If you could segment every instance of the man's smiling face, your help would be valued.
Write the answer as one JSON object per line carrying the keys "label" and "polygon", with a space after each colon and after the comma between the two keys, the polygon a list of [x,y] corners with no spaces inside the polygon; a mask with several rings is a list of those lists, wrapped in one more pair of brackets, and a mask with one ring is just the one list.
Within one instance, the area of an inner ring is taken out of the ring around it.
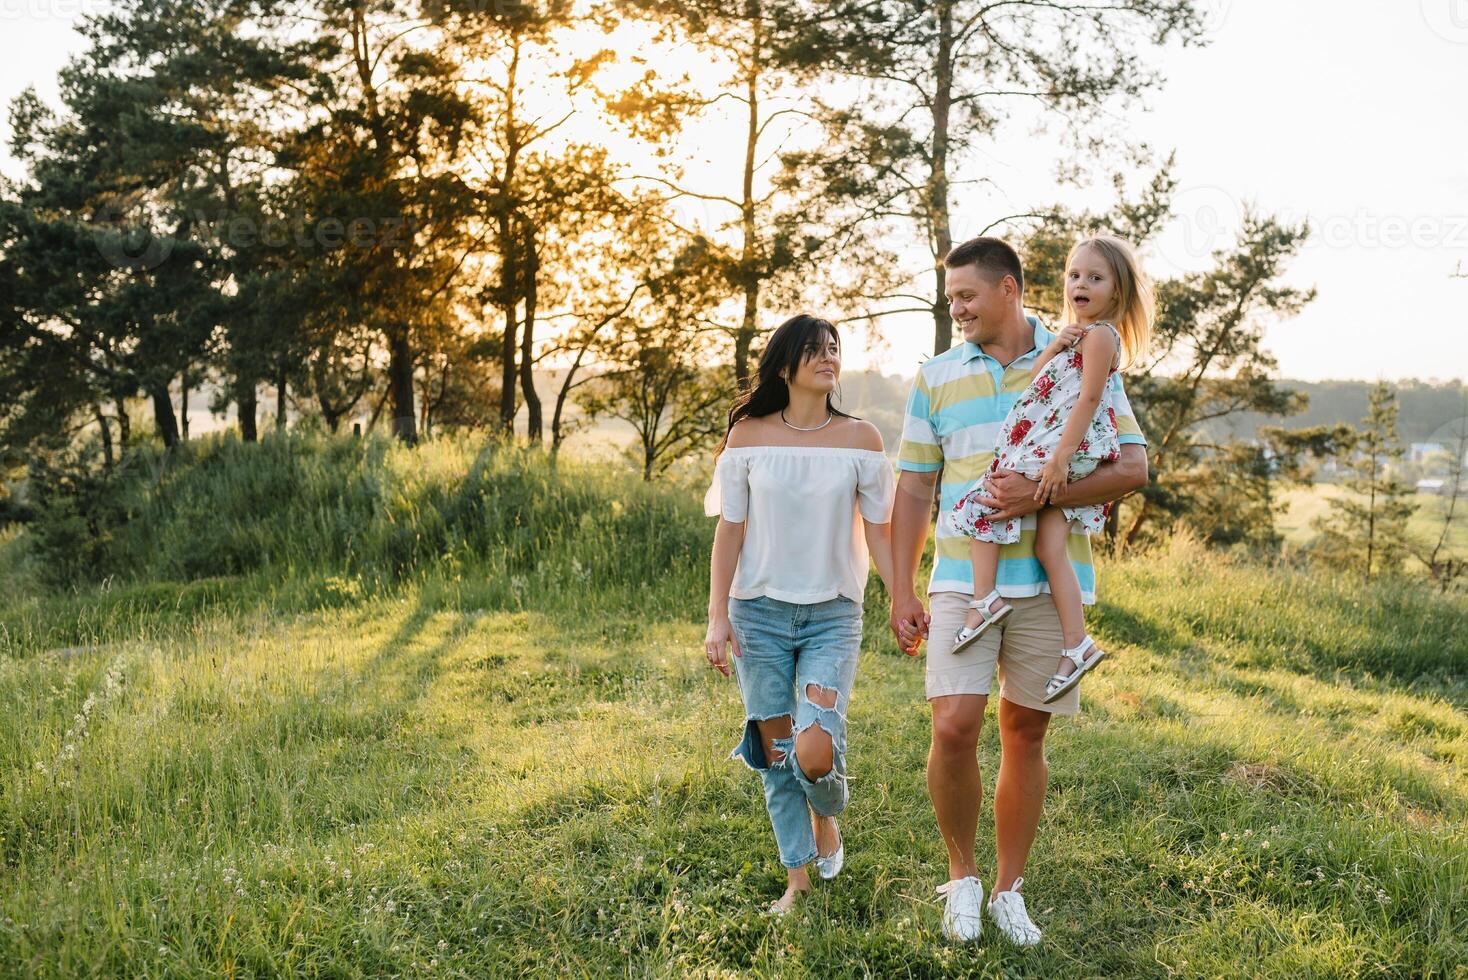
{"label": "man's smiling face", "polygon": [[990,275],[972,263],[954,268],[945,268],[945,295],[949,303],[950,314],[967,342],[980,344],[997,339],[1000,326],[1015,300],[1017,288],[1012,277],[1001,276],[997,282],[990,282]]}

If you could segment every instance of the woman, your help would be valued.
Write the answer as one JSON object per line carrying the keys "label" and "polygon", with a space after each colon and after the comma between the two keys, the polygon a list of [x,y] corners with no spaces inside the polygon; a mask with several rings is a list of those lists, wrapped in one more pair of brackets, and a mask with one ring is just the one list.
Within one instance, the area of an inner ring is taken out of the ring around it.
{"label": "woman", "polygon": [[890,518],[895,482],[876,427],[836,409],[831,399],[840,375],[839,337],[829,321],[800,314],[775,330],[760,359],[756,386],[734,404],[704,509],[720,517],[712,551],[709,619],[704,648],[710,666],[729,676],[726,645],[730,644],[747,720],[743,739],[733,753],[760,775],[781,861],[787,870],[787,889],[769,910],[782,915],[812,886],[805,866],[814,860],[823,879],[834,878],[843,864],[844,850],[836,820],[848,801],[845,758],[847,710],[861,643],[862,607],[870,554],[885,585],[891,586]]}

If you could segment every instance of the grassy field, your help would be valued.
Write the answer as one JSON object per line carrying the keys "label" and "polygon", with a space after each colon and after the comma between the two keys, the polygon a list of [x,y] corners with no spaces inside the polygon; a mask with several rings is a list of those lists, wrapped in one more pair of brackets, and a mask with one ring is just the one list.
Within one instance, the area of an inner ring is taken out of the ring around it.
{"label": "grassy field", "polygon": [[[1084,686],[1084,714],[1053,727],[1050,794],[1025,887],[1045,945],[1018,951],[990,929],[974,948],[943,942],[934,890],[947,868],[923,785],[928,726],[919,663],[894,653],[874,582],[864,656],[850,715],[853,804],[844,819],[848,870],[783,922],[757,914],[783,882],[754,776],[728,757],[742,720],[736,689],[701,666],[707,522],[689,493],[639,487],[636,479],[569,467],[554,476],[534,459],[441,444],[305,466],[306,446],[263,505],[237,470],[282,465],[223,448],[153,490],[160,500],[130,519],[154,543],[145,580],[43,590],[16,534],[0,537],[0,875],[0,976],[608,976],[1468,976],[1468,600],[1395,585],[1369,595],[1317,574],[1228,563],[1187,541],[1105,566],[1095,630],[1119,655]],[[321,550],[346,515],[377,500],[383,511],[348,548]],[[235,574],[209,576],[209,532],[236,543]],[[323,473],[335,465],[361,477],[333,498]],[[992,727],[979,748],[989,788],[998,750]],[[254,552],[235,539],[256,506]],[[984,816],[980,848],[992,851],[992,821]],[[483,511],[467,503],[493,486]]]}
{"label": "grassy field", "polygon": [[[1295,548],[1307,545],[1316,534],[1312,525],[1316,518],[1329,513],[1329,500],[1343,493],[1340,487],[1330,484],[1318,484],[1311,486],[1284,490],[1280,496],[1285,509],[1276,524],[1287,546]],[[1408,523],[1408,535],[1425,550],[1430,551],[1442,534],[1448,503],[1445,497],[1418,493],[1413,499],[1417,507]],[[1444,552],[1468,560],[1468,499],[1460,500],[1448,529]]]}

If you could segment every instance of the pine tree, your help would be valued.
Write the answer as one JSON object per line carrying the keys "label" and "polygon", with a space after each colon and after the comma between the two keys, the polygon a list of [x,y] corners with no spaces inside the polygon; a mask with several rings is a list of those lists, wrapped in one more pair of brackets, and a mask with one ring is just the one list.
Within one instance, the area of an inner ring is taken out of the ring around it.
{"label": "pine tree", "polygon": [[1393,391],[1384,381],[1371,390],[1368,413],[1350,446],[1344,450],[1340,463],[1345,475],[1340,484],[1344,492],[1330,501],[1330,511],[1314,524],[1320,535],[1316,546],[1321,555],[1341,567],[1359,571],[1367,579],[1398,570],[1407,552],[1406,525],[1415,507],[1412,488],[1399,481],[1394,471],[1404,454],[1397,435],[1398,406]]}

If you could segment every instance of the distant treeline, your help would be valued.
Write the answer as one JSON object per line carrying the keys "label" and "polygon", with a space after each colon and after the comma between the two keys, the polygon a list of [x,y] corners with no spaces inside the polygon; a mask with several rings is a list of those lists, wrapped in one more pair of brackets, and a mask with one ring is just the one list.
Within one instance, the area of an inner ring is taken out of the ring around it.
{"label": "distant treeline", "polygon": [[[1353,425],[1367,414],[1371,382],[1349,380],[1313,382],[1282,379],[1277,386],[1308,397],[1308,406],[1302,411],[1288,416],[1243,412],[1199,426],[1214,436],[1253,439],[1263,427],[1274,426],[1296,429],[1342,424]],[[1445,425],[1468,414],[1468,387],[1461,381],[1433,383],[1414,379],[1390,383],[1399,407],[1398,432],[1403,443],[1426,442]],[[873,422],[881,431],[889,449],[894,450],[901,433],[903,413],[911,378],[866,371],[845,371],[841,383],[843,408]]]}

